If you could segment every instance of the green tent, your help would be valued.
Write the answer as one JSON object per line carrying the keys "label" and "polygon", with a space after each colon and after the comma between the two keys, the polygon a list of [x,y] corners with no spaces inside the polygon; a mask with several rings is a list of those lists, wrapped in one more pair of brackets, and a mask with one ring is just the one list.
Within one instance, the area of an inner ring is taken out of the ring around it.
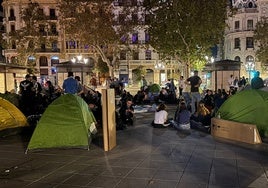
{"label": "green tent", "polygon": [[40,148],[70,147],[86,147],[88,148],[90,140],[90,131],[95,124],[94,123],[96,122],[93,113],[89,109],[87,104],[81,97],[74,95],[70,94],[66,94],[61,96],[50,104],[42,116],[35,129],[32,136],[27,149],[28,150]]}
{"label": "green tent", "polygon": [[220,108],[217,113],[223,119],[238,122],[251,124],[255,124],[257,127],[259,132],[262,137],[268,137],[268,118],[267,114],[268,110],[268,92],[260,90],[252,89],[248,90],[245,90],[238,93],[232,96],[226,100]]}

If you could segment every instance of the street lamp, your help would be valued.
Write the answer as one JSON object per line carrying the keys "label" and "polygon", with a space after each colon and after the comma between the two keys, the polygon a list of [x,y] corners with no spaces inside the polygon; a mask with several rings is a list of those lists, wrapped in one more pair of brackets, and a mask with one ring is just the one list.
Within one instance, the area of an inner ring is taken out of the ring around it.
{"label": "street lamp", "polygon": [[211,57],[210,60],[208,56],[205,56],[205,60],[206,59],[208,63],[214,63],[215,60],[214,57]]}
{"label": "street lamp", "polygon": [[248,72],[249,76],[249,82],[251,79],[251,72],[254,70],[255,66],[254,62],[252,61],[247,61],[245,65],[246,71]]}
{"label": "street lamp", "polygon": [[88,58],[83,58],[83,56],[81,55],[77,55],[77,56],[72,58],[71,61],[74,63],[80,63],[87,64],[89,60]]}
{"label": "street lamp", "polygon": [[155,68],[156,69],[160,69],[158,70],[165,69],[165,63],[163,63],[163,62],[159,60],[159,61],[156,62],[154,66]]}
{"label": "street lamp", "polygon": [[209,71],[207,71],[207,72],[204,76],[204,77],[206,81],[206,88],[211,88],[212,84],[212,80],[211,75],[212,69],[213,71],[215,66],[214,62],[215,60],[213,56],[210,57],[210,58],[207,56],[205,56],[205,58],[207,62],[207,64],[211,67]]}

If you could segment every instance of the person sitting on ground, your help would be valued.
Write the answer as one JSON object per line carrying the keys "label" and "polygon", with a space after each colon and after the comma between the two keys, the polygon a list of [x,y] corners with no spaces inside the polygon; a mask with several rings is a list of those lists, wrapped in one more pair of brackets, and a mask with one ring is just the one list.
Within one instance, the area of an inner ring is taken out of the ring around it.
{"label": "person sitting on ground", "polygon": [[155,113],[154,119],[152,123],[152,126],[155,128],[164,128],[169,126],[168,119],[168,112],[166,110],[166,105],[162,103],[158,106],[158,107]]}
{"label": "person sitting on ground", "polygon": [[133,103],[131,99],[126,99],[126,102],[122,104],[121,108],[119,110],[120,119],[122,120],[123,126],[131,125],[132,126],[134,122],[133,120],[134,116],[134,110]]}
{"label": "person sitting on ground", "polygon": [[161,90],[160,89],[159,97],[159,101],[164,102],[166,102],[168,99],[168,92],[167,91],[163,86]]}
{"label": "person sitting on ground", "polygon": [[185,101],[181,101],[179,105],[177,110],[176,110],[174,119],[173,124],[173,125],[176,129],[183,130],[190,129],[190,121],[191,113],[187,108]]}
{"label": "person sitting on ground", "polygon": [[198,104],[197,112],[191,116],[190,124],[191,128],[196,129],[197,129],[208,132],[210,131],[211,120],[211,116],[210,112],[205,106],[203,101],[200,101]]}
{"label": "person sitting on ground", "polygon": [[212,111],[214,108],[214,96],[212,90],[210,90],[208,89],[203,100],[204,100],[205,107],[210,111],[211,114],[212,112]]}
{"label": "person sitting on ground", "polygon": [[134,96],[133,101],[135,105],[143,104],[142,103],[142,102],[145,96],[144,95],[143,91],[139,90],[138,90],[136,94]]}

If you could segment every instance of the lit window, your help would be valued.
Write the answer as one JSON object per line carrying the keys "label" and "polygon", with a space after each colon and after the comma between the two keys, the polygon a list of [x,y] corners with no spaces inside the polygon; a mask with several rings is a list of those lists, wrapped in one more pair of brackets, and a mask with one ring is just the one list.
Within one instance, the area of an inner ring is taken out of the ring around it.
{"label": "lit window", "polygon": [[150,39],[149,33],[147,32],[145,32],[145,43],[148,43]]}
{"label": "lit window", "polygon": [[241,60],[239,56],[236,56],[234,60],[240,62],[240,60]]}
{"label": "lit window", "polygon": [[145,55],[145,59],[147,60],[151,60],[151,50],[146,50]]}
{"label": "lit window", "polygon": [[246,57],[246,62],[254,62],[254,57],[249,55],[249,56]]}
{"label": "lit window", "polygon": [[132,44],[137,44],[138,42],[138,33],[133,33],[132,36]]}
{"label": "lit window", "polygon": [[52,56],[51,59],[51,65],[58,64],[59,64],[59,57],[57,56]]}

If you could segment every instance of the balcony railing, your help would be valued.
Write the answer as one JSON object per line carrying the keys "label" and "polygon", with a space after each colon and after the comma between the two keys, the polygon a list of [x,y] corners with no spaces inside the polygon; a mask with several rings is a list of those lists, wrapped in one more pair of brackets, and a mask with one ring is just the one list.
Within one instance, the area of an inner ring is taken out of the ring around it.
{"label": "balcony railing", "polygon": [[15,16],[12,16],[8,17],[8,20],[11,21],[15,21],[16,19],[16,17]]}
{"label": "balcony railing", "polygon": [[52,20],[57,20],[59,18],[56,16],[49,16],[49,19]]}
{"label": "balcony railing", "polygon": [[36,51],[37,52],[47,53],[54,52],[60,52],[60,49],[58,48],[37,48]]}
{"label": "balcony railing", "polygon": [[237,14],[246,13],[258,13],[258,9],[256,8],[240,8],[242,9],[238,9]]}

